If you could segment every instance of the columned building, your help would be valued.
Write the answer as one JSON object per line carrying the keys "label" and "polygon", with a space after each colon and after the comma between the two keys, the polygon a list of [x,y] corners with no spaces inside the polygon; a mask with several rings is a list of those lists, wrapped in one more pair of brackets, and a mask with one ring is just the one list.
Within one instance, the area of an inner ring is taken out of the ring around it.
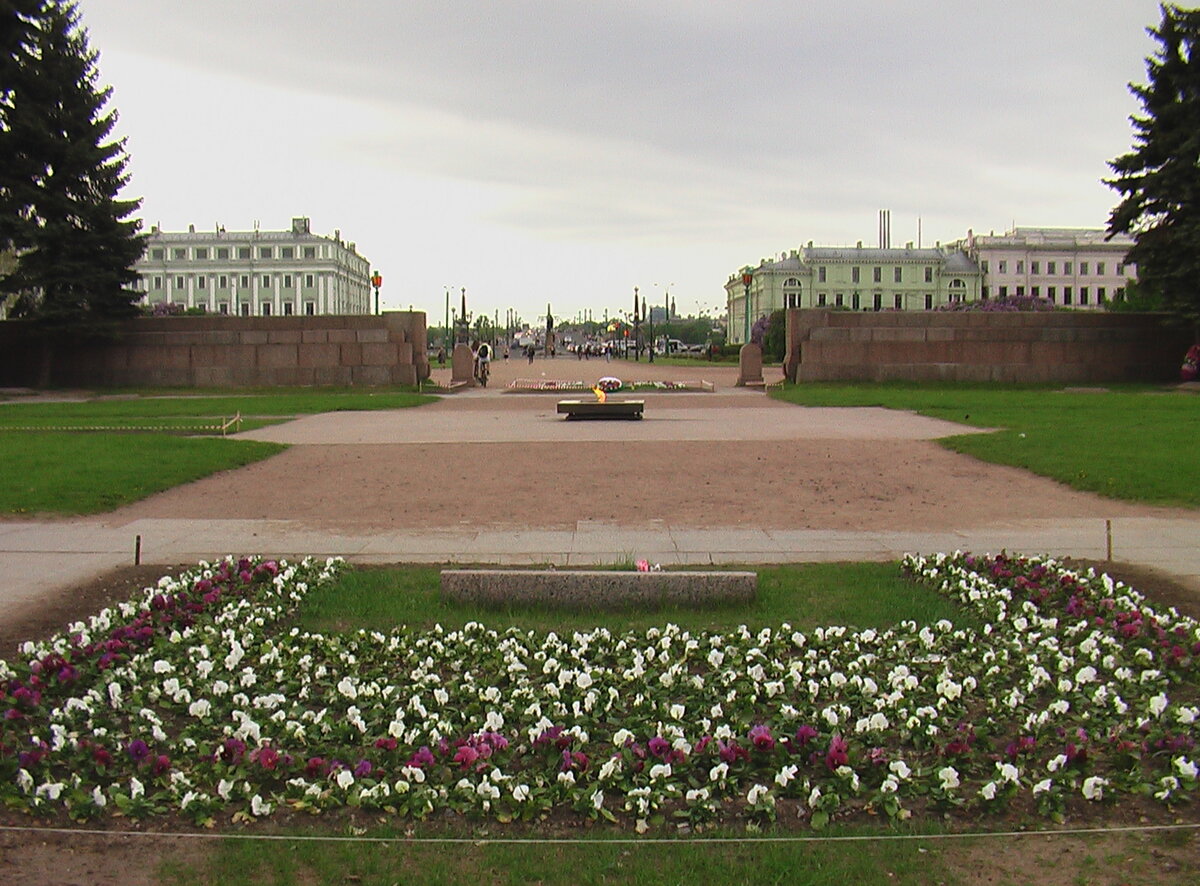
{"label": "columned building", "polygon": [[861,241],[856,247],[814,247],[811,242],[805,247],[782,256],[777,260],[763,260],[758,267],[745,267],[725,283],[730,343],[745,343],[747,327],[774,311],[788,307],[829,308],[859,311],[900,310],[930,310],[950,302],[978,300],[983,294],[983,275],[979,266],[960,249],[932,248],[863,248]]}
{"label": "columned building", "polygon": [[985,276],[984,297],[1030,296],[1048,299],[1058,305],[1084,309],[1102,308],[1107,301],[1123,297],[1126,286],[1137,277],[1136,266],[1125,262],[1125,256],[1135,241],[1125,235],[1115,235],[1109,239],[1106,230],[1098,228],[1053,228],[1015,227],[1002,235],[977,235],[969,230],[966,238],[954,244],[978,263]]}
{"label": "columned building", "polygon": [[370,264],[357,252],[354,243],[343,241],[338,230],[331,237],[311,233],[309,218],[293,218],[291,231],[264,231],[228,232],[221,226],[210,232],[196,232],[192,225],[186,233],[166,232],[152,226],[144,255],[134,267],[141,279],[142,303],[151,306],[168,303],[212,313],[250,316],[371,314]]}

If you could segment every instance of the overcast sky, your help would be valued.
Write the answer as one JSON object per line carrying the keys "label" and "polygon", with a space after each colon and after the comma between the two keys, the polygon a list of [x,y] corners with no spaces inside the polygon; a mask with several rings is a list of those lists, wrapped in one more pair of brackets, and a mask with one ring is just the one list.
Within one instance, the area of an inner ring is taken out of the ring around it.
{"label": "overcast sky", "polygon": [[724,281],[740,267],[807,243],[876,245],[878,210],[891,209],[893,246],[921,238],[923,245],[1017,225],[1102,227],[1117,194],[1102,184],[1108,160],[1131,149],[1129,115],[1139,110],[1126,84],[1145,81],[1145,58],[1155,47],[1143,28],[1158,22],[1158,0],[841,0],[476,0],[79,0],[130,154],[130,196],[141,197],[145,227],[250,230],[288,229],[292,216],[309,216],[315,233],[341,232],[384,275],[383,307],[424,310],[441,323],[446,288],[467,288],[469,310],[542,316],[548,301],[559,318],[629,310],[635,285],[657,304],[668,286],[681,313],[724,308]]}

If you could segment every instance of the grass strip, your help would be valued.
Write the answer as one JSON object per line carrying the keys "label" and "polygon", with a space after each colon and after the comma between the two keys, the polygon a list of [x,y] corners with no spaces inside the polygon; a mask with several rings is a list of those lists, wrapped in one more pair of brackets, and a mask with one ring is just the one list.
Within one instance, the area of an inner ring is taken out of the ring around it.
{"label": "grass strip", "polygon": [[666,607],[654,610],[569,612],[534,608],[490,609],[453,603],[440,596],[440,567],[349,568],[336,582],[308,593],[301,608],[298,625],[305,630],[330,633],[361,629],[387,631],[404,624],[413,629],[428,629],[438,624],[455,629],[473,620],[493,627],[510,625],[523,630],[567,632],[605,626],[614,631],[640,631],[670,622],[690,630],[728,631],[746,623],[752,630],[788,622],[798,628],[832,625],[884,628],[906,619],[929,624],[943,618],[965,625],[974,623],[956,604],[927,587],[906,580],[895,563],[815,563],[760,568],[757,600],[753,604],[716,606],[705,609]]}
{"label": "grass strip", "polygon": [[1124,386],[1092,391],[1071,391],[1056,387],[998,387],[985,385],[815,384],[787,385],[771,396],[801,406],[882,406],[974,426],[1002,429],[993,434],[952,436],[939,441],[944,447],[991,462],[1021,468],[1081,490],[1123,500],[1195,508],[1200,506],[1200,403],[1194,395],[1143,386]]}
{"label": "grass strip", "polygon": [[0,475],[0,514],[90,514],[110,510],[163,490],[225,470],[240,467],[276,454],[286,448],[281,444],[202,437],[187,437],[165,434],[132,434],[31,432],[19,434],[0,434],[0,463],[5,466]]}

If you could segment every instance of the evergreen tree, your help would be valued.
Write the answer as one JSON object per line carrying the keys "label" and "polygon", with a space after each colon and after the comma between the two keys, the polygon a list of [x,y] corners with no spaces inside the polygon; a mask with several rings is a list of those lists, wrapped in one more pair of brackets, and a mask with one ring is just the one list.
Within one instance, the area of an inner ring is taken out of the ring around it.
{"label": "evergreen tree", "polygon": [[1147,59],[1148,83],[1129,86],[1142,105],[1143,114],[1133,117],[1135,149],[1109,162],[1116,176],[1105,182],[1124,196],[1111,213],[1108,226],[1109,233],[1130,233],[1136,241],[1126,260],[1137,265],[1141,285],[1158,294],[1167,309],[1193,321],[1200,321],[1200,10],[1162,4],[1160,26],[1146,30],[1160,44],[1156,53]]}
{"label": "evergreen tree", "polygon": [[75,4],[46,0],[38,16],[6,84],[7,98],[0,112],[0,221],[0,242],[16,250],[17,270],[0,281],[0,292],[16,293],[13,315],[33,318],[56,327],[103,334],[106,322],[134,315],[139,294],[130,287],[138,279],[132,268],[144,249],[144,237],[138,234],[140,220],[125,220],[141,205],[139,200],[118,200],[118,193],[128,180],[123,140],[108,140],[116,121],[115,111],[104,111],[113,90],[97,86],[96,54],[90,47]]}

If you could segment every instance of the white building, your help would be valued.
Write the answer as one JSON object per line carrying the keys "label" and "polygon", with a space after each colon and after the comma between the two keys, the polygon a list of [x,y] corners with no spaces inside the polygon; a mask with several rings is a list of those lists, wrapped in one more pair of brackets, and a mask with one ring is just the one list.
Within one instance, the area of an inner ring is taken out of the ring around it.
{"label": "white building", "polygon": [[354,242],[344,242],[337,230],[332,237],[311,234],[309,218],[293,218],[291,231],[226,232],[220,225],[212,232],[196,232],[192,225],[186,233],[165,232],[152,226],[144,255],[134,268],[141,277],[142,303],[151,306],[165,302],[214,313],[247,316],[272,316],[371,313],[370,265],[356,250]]}
{"label": "white building", "polygon": [[1049,228],[1015,227],[1002,235],[977,235],[969,230],[966,239],[954,244],[963,250],[979,265],[985,276],[983,297],[1030,296],[1045,298],[1059,305],[1088,309],[1101,308],[1107,300],[1122,297],[1129,282],[1137,279],[1136,266],[1125,263],[1125,257],[1134,242],[1129,236],[1117,235],[1108,240],[1105,230],[1097,228]]}

